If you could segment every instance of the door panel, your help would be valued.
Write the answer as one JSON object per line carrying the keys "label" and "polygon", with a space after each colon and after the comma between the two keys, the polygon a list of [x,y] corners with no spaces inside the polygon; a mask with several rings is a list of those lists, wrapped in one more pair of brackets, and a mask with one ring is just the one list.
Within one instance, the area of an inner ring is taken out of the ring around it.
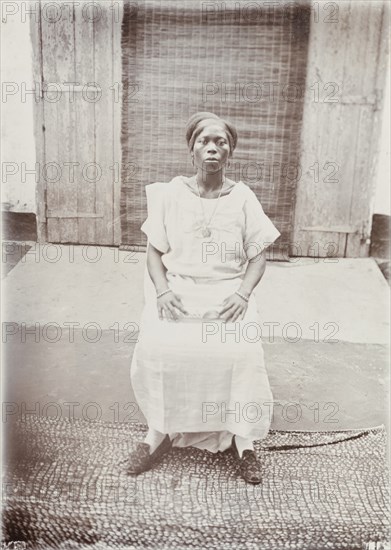
{"label": "door panel", "polygon": [[44,167],[48,167],[48,176],[40,178],[38,198],[45,201],[45,208],[40,208],[41,226],[45,226],[46,235],[42,229],[41,240],[60,243],[119,244],[120,238],[118,180],[113,169],[114,164],[119,162],[117,142],[120,138],[118,111],[121,105],[113,100],[113,81],[118,75],[118,46],[121,22],[118,17],[118,11],[114,14],[111,1],[102,3],[97,13],[88,12],[77,2],[54,23],[42,9],[51,2],[40,1],[40,31],[32,22],[32,34],[39,33],[32,38],[36,54],[40,60],[40,77],[42,88],[42,135],[37,135]]}
{"label": "door panel", "polygon": [[380,118],[383,99],[381,92],[383,88],[388,54],[387,49],[388,7],[384,1],[350,1],[338,3],[337,23],[332,24],[319,19],[310,36],[308,70],[307,78],[309,91],[304,108],[301,145],[302,153],[302,177],[298,183],[296,205],[292,255],[313,256],[318,254],[324,258],[332,249],[335,257],[359,257],[368,255],[376,180],[376,160],[379,142]]}

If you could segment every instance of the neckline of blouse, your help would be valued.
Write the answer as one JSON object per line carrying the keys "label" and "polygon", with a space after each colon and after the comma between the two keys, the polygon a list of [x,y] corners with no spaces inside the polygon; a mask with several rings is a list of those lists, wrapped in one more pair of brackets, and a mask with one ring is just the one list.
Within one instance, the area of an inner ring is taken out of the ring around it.
{"label": "neckline of blouse", "polygon": [[186,188],[186,189],[190,195],[192,195],[195,199],[199,200],[201,198],[201,200],[208,201],[215,201],[223,199],[227,197],[229,197],[233,194],[234,190],[242,184],[241,180],[237,182],[236,183],[228,194],[222,195],[219,197],[215,198],[211,198],[200,197],[191,191],[187,185],[183,182],[184,177],[186,176],[181,176],[182,183],[182,187]]}

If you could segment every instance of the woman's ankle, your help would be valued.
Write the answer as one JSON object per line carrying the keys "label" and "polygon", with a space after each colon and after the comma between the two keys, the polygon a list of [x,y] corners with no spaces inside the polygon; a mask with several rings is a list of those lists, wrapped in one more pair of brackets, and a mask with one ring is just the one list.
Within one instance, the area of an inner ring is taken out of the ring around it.
{"label": "woman's ankle", "polygon": [[149,428],[148,433],[144,441],[146,443],[150,446],[150,453],[152,454],[158,447],[163,441],[165,439],[166,435],[152,428]]}
{"label": "woman's ankle", "polygon": [[252,450],[253,452],[254,448],[253,441],[250,439],[244,438],[240,436],[236,435],[234,436],[235,442],[235,444],[240,458],[242,458],[244,450]]}

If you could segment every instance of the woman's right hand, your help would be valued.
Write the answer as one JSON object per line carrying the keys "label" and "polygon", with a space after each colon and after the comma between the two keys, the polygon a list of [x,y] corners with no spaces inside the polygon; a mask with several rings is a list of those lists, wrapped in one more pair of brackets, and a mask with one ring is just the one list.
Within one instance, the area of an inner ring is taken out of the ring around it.
{"label": "woman's right hand", "polygon": [[177,320],[182,316],[178,312],[184,313],[184,315],[188,314],[183,305],[180,297],[171,291],[165,294],[159,298],[157,298],[157,304],[159,319],[163,321],[163,312],[165,317],[173,320]]}

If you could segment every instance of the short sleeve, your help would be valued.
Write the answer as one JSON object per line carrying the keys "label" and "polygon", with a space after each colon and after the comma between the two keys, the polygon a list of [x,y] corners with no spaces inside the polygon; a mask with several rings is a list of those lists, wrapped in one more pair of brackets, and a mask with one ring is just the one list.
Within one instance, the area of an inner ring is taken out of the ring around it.
{"label": "short sleeve", "polygon": [[147,236],[149,242],[157,249],[163,253],[169,252],[169,245],[165,222],[165,196],[167,192],[163,182],[156,182],[145,186],[145,188],[147,199],[147,208],[148,216],[140,228]]}
{"label": "short sleeve", "polygon": [[244,205],[245,223],[243,245],[248,260],[253,258],[273,243],[281,234],[264,211],[254,192],[250,189]]}

